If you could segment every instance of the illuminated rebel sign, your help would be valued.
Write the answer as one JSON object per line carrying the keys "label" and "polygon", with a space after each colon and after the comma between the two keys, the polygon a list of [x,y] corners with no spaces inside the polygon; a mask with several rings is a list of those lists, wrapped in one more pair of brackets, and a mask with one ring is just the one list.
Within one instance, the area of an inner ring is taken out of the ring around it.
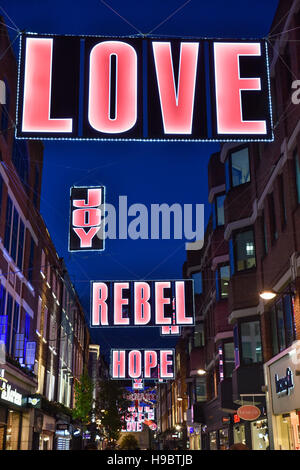
{"label": "illuminated rebel sign", "polygon": [[79,251],[104,250],[104,226],[103,222],[104,206],[104,187],[72,187],[70,194],[70,220],[69,243],[69,251]]}
{"label": "illuminated rebel sign", "polygon": [[18,97],[17,138],[45,138],[109,140],[113,139],[130,140],[251,141],[269,141],[273,139],[272,128],[267,43],[263,40],[243,40],[171,39],[55,36],[50,35],[22,34]]}
{"label": "illuminated rebel sign", "polygon": [[135,349],[131,350],[125,349],[121,350],[111,349],[110,370],[111,379],[137,379],[141,378],[150,380],[158,378],[158,374],[165,379],[171,380],[175,378],[174,365],[174,361],[175,353],[174,349],[170,349],[156,350],[158,349],[138,350]]}
{"label": "illuminated rebel sign", "polygon": [[91,327],[126,327],[151,326],[171,329],[172,325],[179,326],[188,326],[194,324],[194,307],[193,280],[173,280],[171,281],[102,281],[100,282],[92,281],[91,286]]}

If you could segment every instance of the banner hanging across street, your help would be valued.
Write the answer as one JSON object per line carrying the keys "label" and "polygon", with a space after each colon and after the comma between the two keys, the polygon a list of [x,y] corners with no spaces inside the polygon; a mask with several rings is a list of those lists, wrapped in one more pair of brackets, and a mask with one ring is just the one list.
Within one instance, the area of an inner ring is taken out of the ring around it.
{"label": "banner hanging across street", "polygon": [[241,40],[166,38],[71,36],[41,35],[29,33],[21,35],[21,53],[19,66],[18,109],[16,136],[20,138],[37,139],[179,141],[219,142],[230,141],[273,141],[267,41],[263,40]]}
{"label": "banner hanging across street", "polygon": [[194,297],[193,280],[189,280],[155,281],[91,281],[91,327],[144,327],[148,326],[166,328],[171,330],[180,326],[189,326],[194,325]]}
{"label": "banner hanging across street", "polygon": [[175,354],[175,349],[145,349],[141,350],[133,349],[111,349],[110,368],[110,375],[112,379],[120,379],[124,380],[133,379],[138,379],[142,378],[148,380],[155,380],[160,377],[166,380],[171,380],[175,378],[175,370],[174,366]]}

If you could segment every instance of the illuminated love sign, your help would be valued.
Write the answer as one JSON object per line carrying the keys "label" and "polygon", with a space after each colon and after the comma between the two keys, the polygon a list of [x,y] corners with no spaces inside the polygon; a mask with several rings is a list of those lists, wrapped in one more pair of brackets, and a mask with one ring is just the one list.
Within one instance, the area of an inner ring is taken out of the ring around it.
{"label": "illuminated love sign", "polygon": [[70,195],[70,220],[69,243],[69,251],[77,251],[104,250],[104,225],[102,219],[104,214],[104,187],[72,187]]}
{"label": "illuminated love sign", "polygon": [[170,380],[175,378],[174,363],[175,352],[173,349],[153,350],[152,349],[146,350],[131,350],[125,349],[123,350],[111,349],[110,374],[112,379],[137,379],[142,378],[150,380],[151,379],[157,379],[159,373],[162,378]]}
{"label": "illuminated love sign", "polygon": [[22,34],[18,98],[17,137],[22,138],[54,139],[133,140],[250,141],[269,141],[273,139],[268,64],[267,42],[263,40],[211,40],[131,38],[58,36],[48,35]]}
{"label": "illuminated love sign", "polygon": [[92,281],[91,286],[91,327],[124,327],[153,326],[165,328],[173,325],[178,326],[188,326],[194,324],[194,305],[193,280],[190,279],[186,280],[158,281]]}

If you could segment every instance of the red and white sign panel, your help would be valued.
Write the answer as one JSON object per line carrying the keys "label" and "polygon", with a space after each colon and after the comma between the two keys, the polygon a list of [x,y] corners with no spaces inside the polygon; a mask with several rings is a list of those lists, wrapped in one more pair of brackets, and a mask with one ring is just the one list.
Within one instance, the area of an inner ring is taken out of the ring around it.
{"label": "red and white sign panel", "polygon": [[110,375],[112,379],[122,379],[126,380],[131,379],[137,379],[154,380],[160,377],[167,380],[171,380],[175,378],[175,369],[174,365],[175,351],[174,349],[147,349],[143,350],[131,349],[111,349],[110,368]]}
{"label": "red and white sign panel", "polygon": [[261,412],[259,408],[253,405],[243,405],[237,409],[237,414],[239,417],[240,418],[247,421],[253,421],[257,419],[261,414]]}
{"label": "red and white sign panel", "polygon": [[69,243],[69,251],[100,251],[104,250],[104,226],[103,222],[104,212],[104,186],[99,187],[72,187],[70,193],[70,220]]}
{"label": "red and white sign panel", "polygon": [[91,327],[137,327],[144,326],[165,327],[170,328],[174,327],[194,325],[194,303],[193,280],[154,281],[92,281],[91,286]]}
{"label": "red and white sign panel", "polygon": [[120,140],[258,141],[268,141],[273,140],[267,48],[267,42],[263,40],[217,40],[174,38],[166,39],[142,38],[86,37],[22,34],[18,100],[17,138]]}
{"label": "red and white sign panel", "polygon": [[155,416],[155,412],[153,407],[147,406],[132,406],[128,408],[127,413],[122,417],[122,421],[124,421],[121,431],[124,432],[139,432],[143,430],[143,424],[148,425],[152,430],[156,429],[156,423],[154,423]]}

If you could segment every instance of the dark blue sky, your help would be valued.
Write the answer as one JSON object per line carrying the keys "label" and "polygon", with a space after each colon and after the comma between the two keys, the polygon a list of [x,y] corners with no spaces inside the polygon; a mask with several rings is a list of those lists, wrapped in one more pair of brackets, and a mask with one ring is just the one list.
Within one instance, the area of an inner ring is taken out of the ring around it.
{"label": "dark blue sky", "polygon": [[[143,203],[150,207],[150,203],[207,203],[207,165],[210,154],[218,149],[218,145],[201,143],[77,142],[62,141],[54,142],[46,141],[45,145],[41,208],[42,213],[59,255],[63,256],[77,291],[89,315],[89,280],[173,279],[182,277],[182,265],[185,259],[185,242],[178,240],[107,240],[105,251],[97,254],[79,253],[68,254],[69,189],[73,185],[93,185],[102,184],[106,186],[107,202],[115,204],[119,195],[127,195],[129,204]],[[182,0],[107,0],[108,4],[141,32],[167,36],[224,37],[240,38],[263,37],[267,35],[277,6],[278,0],[193,0],[189,2]],[[73,1],[69,0],[1,0],[1,6],[19,29],[41,33],[119,35],[134,34],[138,32],[98,0]],[[122,330],[92,331],[93,339],[98,341],[106,353],[112,347],[169,347],[173,341],[166,339],[162,341],[158,329]],[[185,3],[184,7],[166,22],[156,29],[162,22]],[[209,217],[210,208],[206,204],[205,219]],[[10,37],[14,39],[16,32],[9,28]],[[7,17],[7,25],[14,27]]]}

